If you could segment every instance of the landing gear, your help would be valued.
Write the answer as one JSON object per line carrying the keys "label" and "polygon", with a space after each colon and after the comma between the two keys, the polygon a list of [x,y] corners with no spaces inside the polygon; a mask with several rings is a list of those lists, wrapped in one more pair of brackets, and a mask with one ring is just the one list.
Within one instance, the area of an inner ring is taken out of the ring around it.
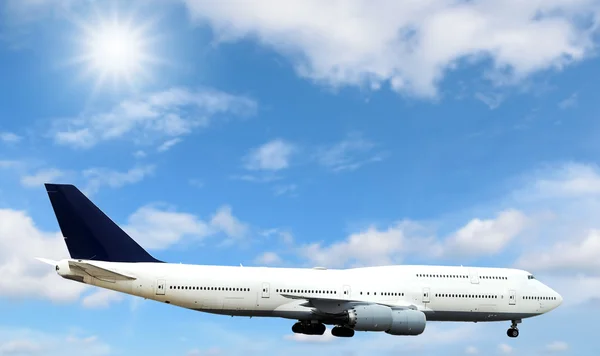
{"label": "landing gear", "polygon": [[507,336],[513,338],[515,338],[519,336],[519,331],[517,325],[517,324],[521,322],[521,320],[513,320],[511,326],[507,331]]}
{"label": "landing gear", "polygon": [[296,322],[292,327],[292,329],[293,333],[302,334],[304,329],[303,326],[301,322]]}
{"label": "landing gear", "polygon": [[507,331],[507,335],[512,338],[515,338],[519,336],[519,330],[516,328],[509,328]]}
{"label": "landing gear", "polygon": [[322,335],[326,332],[326,327],[324,324],[320,323],[303,322],[299,321],[292,326],[292,330],[294,333],[310,335]]}
{"label": "landing gear", "polygon": [[334,336],[339,337],[353,337],[355,333],[356,332],[352,329],[345,327],[340,326],[336,326],[331,330],[331,334]]}

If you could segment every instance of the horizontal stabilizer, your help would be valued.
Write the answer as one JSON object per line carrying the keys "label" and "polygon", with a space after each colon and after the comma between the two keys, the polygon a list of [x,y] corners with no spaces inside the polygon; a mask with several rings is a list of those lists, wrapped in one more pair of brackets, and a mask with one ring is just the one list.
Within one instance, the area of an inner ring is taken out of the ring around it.
{"label": "horizontal stabilizer", "polygon": [[50,265],[56,266],[58,263],[58,261],[56,261],[49,259],[36,257],[37,260]]}
{"label": "horizontal stabilizer", "polygon": [[72,269],[79,269],[83,271],[87,274],[95,278],[102,280],[134,280],[137,278],[132,276],[110,270],[100,267],[88,262],[69,261],[69,267]]}

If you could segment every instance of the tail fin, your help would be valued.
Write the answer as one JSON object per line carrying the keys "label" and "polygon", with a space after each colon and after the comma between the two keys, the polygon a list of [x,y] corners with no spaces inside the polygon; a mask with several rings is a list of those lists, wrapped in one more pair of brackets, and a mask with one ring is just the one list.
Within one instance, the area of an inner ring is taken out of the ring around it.
{"label": "tail fin", "polygon": [[44,184],[71,257],[75,259],[82,259],[115,262],[161,262],[153,257],[141,247],[82,193],[79,189],[72,185],[54,184]]}

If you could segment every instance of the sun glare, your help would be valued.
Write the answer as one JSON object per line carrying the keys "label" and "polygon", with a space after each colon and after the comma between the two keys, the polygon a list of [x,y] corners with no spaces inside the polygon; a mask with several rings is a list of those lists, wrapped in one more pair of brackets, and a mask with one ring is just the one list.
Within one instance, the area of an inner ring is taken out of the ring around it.
{"label": "sun glare", "polygon": [[152,55],[150,46],[154,40],[147,32],[150,23],[135,25],[133,21],[120,21],[117,15],[110,19],[100,19],[92,23],[88,22],[80,22],[81,33],[78,39],[80,53],[72,60],[84,66],[84,76],[96,76],[95,89],[109,81],[114,85],[125,83],[132,87],[137,86],[142,82],[149,79],[151,66],[159,62],[158,58]]}
{"label": "sun glare", "polygon": [[88,52],[90,63],[93,67],[101,72],[114,75],[120,75],[132,74],[140,69],[144,55],[142,45],[143,41],[136,33],[125,27],[115,24],[101,28],[89,38],[89,45]]}

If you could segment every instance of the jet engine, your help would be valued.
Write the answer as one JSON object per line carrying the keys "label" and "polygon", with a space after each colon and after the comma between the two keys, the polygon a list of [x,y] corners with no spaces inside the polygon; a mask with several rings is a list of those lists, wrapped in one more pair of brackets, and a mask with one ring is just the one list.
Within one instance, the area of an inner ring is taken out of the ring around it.
{"label": "jet engine", "polygon": [[392,309],[386,306],[376,305],[360,305],[348,310],[348,325],[358,331],[384,331],[389,330],[392,325],[393,320],[392,313]]}
{"label": "jet engine", "polygon": [[348,310],[347,325],[351,328],[357,331],[383,331],[392,335],[418,335],[424,332],[426,324],[426,318],[424,312],[413,310],[393,310],[387,306],[377,305],[360,305]]}
{"label": "jet engine", "polygon": [[396,310],[392,312],[392,325],[390,329],[385,332],[392,335],[419,335],[424,332],[426,325],[426,317],[423,312],[415,310]]}

